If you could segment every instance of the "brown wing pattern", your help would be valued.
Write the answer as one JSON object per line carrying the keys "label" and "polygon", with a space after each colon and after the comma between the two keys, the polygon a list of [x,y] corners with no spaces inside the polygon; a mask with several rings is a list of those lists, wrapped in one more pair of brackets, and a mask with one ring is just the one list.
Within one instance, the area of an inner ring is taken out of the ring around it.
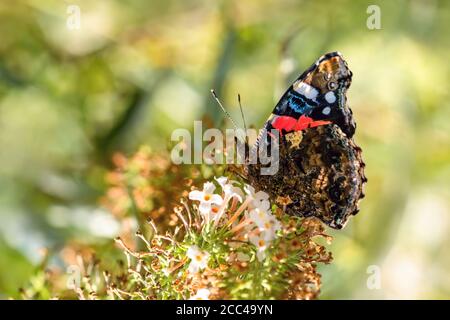
{"label": "brown wing pattern", "polygon": [[352,138],[348,138],[337,125],[332,124],[295,132],[284,136],[280,144],[279,169],[275,175],[260,175],[260,164],[247,166],[247,176],[250,183],[259,189],[268,192],[274,200],[284,207],[288,214],[306,217],[315,216],[334,229],[340,229],[344,227],[350,216],[354,215],[359,211],[358,206],[359,200],[364,197],[363,186],[367,180],[364,174],[364,164],[361,154],[361,148],[356,145]]}

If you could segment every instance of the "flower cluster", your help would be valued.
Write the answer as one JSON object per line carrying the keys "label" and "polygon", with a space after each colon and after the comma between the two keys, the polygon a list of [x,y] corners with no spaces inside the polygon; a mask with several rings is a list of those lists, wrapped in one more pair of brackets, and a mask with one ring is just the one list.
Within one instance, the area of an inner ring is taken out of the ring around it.
{"label": "flower cluster", "polygon": [[[71,283],[70,288],[79,299],[219,299],[313,299],[318,297],[321,285],[317,265],[330,263],[332,256],[316,239],[320,237],[330,241],[321,222],[313,218],[300,218],[286,215],[283,210],[272,203],[269,195],[233,177],[220,176],[220,171],[209,171],[210,176],[216,172],[218,177],[205,180],[203,173],[194,179],[186,179],[192,176],[192,168],[183,173],[169,174],[170,185],[179,174],[179,183],[175,190],[161,187],[155,182],[162,171],[149,165],[150,153],[142,151],[139,156],[127,161],[126,170],[115,175],[113,191],[120,193],[121,202],[127,206],[113,206],[117,219],[125,219],[129,208],[125,198],[129,197],[141,213],[147,213],[144,220],[138,220],[139,230],[136,234],[129,233],[116,238],[115,242],[126,257],[126,262],[119,261],[116,265],[109,264],[106,270],[100,262],[106,256],[89,259],[74,253],[77,259],[70,259],[70,264],[80,273],[81,281]],[[162,215],[153,215],[158,209],[154,200],[160,193],[165,205],[176,203],[172,208],[167,207]],[[43,293],[35,288],[27,288],[27,295],[36,296]],[[152,198],[153,209],[145,208],[147,198]],[[51,283],[46,274],[40,274],[39,280]],[[111,193],[108,197],[110,204],[119,204]],[[59,293],[59,297],[70,298],[74,296]],[[167,224],[165,215],[170,216],[171,223]],[[130,192],[123,192],[128,185]],[[175,200],[177,194],[182,200]],[[147,197],[144,189],[150,193]]]}
{"label": "flower cluster", "polygon": [[[201,189],[192,189],[188,194],[188,201],[182,201],[182,205],[174,208],[180,223],[171,234],[160,235],[152,222],[155,233],[149,241],[141,234],[137,235],[146,243],[147,249],[141,252],[136,252],[127,247],[121,239],[116,240],[122,246],[127,257],[130,280],[126,281],[126,290],[120,288],[124,286],[122,275],[114,281],[109,276],[106,289],[110,297],[118,298],[175,299],[269,299],[280,298],[311,299],[317,297],[320,287],[320,276],[316,270],[316,263],[328,263],[332,256],[312,239],[317,236],[327,237],[319,221],[295,218],[284,215],[281,209],[272,206],[268,195],[264,192],[255,190],[252,186],[224,177],[220,177],[210,181],[206,181]],[[129,282],[139,284],[130,289]]]}
{"label": "flower cluster", "polygon": [[[248,185],[244,185],[245,195],[240,187],[237,186],[239,182],[230,180],[226,177],[214,178],[220,186],[222,191],[221,195],[214,193],[216,186],[211,182],[204,183],[202,191],[194,190],[189,193],[189,199],[198,201],[198,209],[205,223],[213,222],[215,227],[226,225],[230,226],[236,238],[244,241],[248,241],[256,247],[258,260],[261,261],[267,258],[265,252],[276,237],[276,233],[281,229],[281,224],[272,213],[268,194],[262,191],[256,192],[252,186]],[[232,209],[237,209],[231,217],[225,214],[230,207]]]}

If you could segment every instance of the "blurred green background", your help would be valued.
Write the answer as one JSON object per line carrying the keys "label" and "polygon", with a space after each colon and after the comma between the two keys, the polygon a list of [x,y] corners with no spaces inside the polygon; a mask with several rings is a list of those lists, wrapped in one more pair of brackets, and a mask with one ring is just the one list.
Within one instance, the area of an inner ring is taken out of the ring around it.
{"label": "blurred green background", "polygon": [[[214,87],[234,118],[240,119],[236,95],[241,94],[248,122],[260,128],[288,83],[325,52],[338,50],[344,55],[354,75],[348,98],[357,122],[356,142],[362,147],[369,181],[359,215],[352,219],[345,230],[331,233],[336,238],[330,247],[335,259],[333,264],[320,268],[323,275],[322,298],[363,298],[450,298],[450,135],[449,54],[450,2],[426,0],[408,1],[339,1],[259,0],[235,1],[113,0],[91,1],[32,0],[0,2],[0,298],[16,296],[18,287],[24,285],[41,260],[40,248],[47,247],[56,251],[73,238],[99,243],[113,237],[117,227],[109,214],[98,205],[98,198],[105,192],[104,173],[111,168],[110,156],[117,149],[131,154],[142,144],[150,144],[155,150],[165,147],[174,128],[191,128],[193,121],[207,114],[217,123],[223,118],[210,96],[209,89]],[[381,30],[371,30],[366,26],[368,5],[378,5],[381,10]],[[70,29],[71,5],[80,7],[80,29]],[[366,285],[374,269],[380,273],[382,287],[372,290]]]}

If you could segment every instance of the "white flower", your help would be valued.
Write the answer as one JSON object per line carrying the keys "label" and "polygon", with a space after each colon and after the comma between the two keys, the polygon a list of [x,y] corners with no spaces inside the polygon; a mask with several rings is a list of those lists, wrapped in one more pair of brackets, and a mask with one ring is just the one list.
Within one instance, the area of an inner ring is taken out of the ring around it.
{"label": "white flower", "polygon": [[219,219],[220,218],[220,214],[221,207],[217,205],[213,204],[214,205],[211,205],[210,211],[206,214],[205,215],[207,221],[215,221]]}
{"label": "white flower", "polygon": [[208,289],[204,288],[200,289],[199,289],[196,294],[189,299],[190,300],[209,300],[210,291]]}
{"label": "white flower", "polygon": [[276,231],[277,233],[280,229],[281,231],[281,225],[280,221],[277,220],[275,216],[271,215],[269,219],[270,220],[266,222],[265,226],[265,230],[267,234],[267,239],[275,239],[276,235]]}
{"label": "white flower", "polygon": [[256,208],[250,211],[248,216],[251,221],[262,231],[265,229],[265,225],[268,220],[269,220],[270,214],[266,211],[259,208]]}
{"label": "white flower", "polygon": [[266,253],[265,252],[269,244],[269,243],[265,238],[264,232],[262,232],[258,235],[252,235],[249,237],[249,241],[254,245],[256,246],[257,250],[257,257],[259,261],[263,261],[266,257]]}
{"label": "white flower", "polygon": [[221,196],[213,193],[215,189],[214,184],[210,182],[206,182],[203,187],[203,191],[194,190],[189,193],[189,199],[194,200],[200,201],[199,210],[203,215],[207,215],[210,213],[212,204],[220,205],[224,202]]}
{"label": "white flower", "polygon": [[223,186],[227,184],[228,180],[229,180],[228,177],[222,176],[218,178],[214,177],[214,178],[219,184],[223,189]]}
{"label": "white flower", "polygon": [[196,245],[193,245],[188,248],[187,253],[187,257],[191,259],[191,261],[189,265],[188,270],[190,273],[197,273],[198,271],[203,269],[207,267],[208,262],[210,255],[209,253],[205,251],[201,251]]}
{"label": "white flower", "polygon": [[244,186],[245,191],[252,199],[250,206],[250,208],[258,208],[262,210],[267,210],[270,208],[269,195],[265,192],[261,191],[255,192],[255,190],[252,186],[248,185]]}
{"label": "white flower", "polygon": [[272,241],[276,238],[276,232],[281,229],[281,223],[273,216],[271,216],[265,221],[264,226],[264,237],[267,241],[271,242]]}
{"label": "white flower", "polygon": [[215,178],[215,179],[219,184],[221,186],[224,193],[226,199],[230,199],[235,198],[240,202],[244,201],[243,200],[243,194],[242,190],[238,187],[234,186],[234,183],[236,183],[236,181],[232,181],[230,180],[226,177],[222,176],[223,177]]}
{"label": "white flower", "polygon": [[269,212],[258,208],[254,208],[256,209],[251,210],[248,216],[249,219],[258,227],[260,231],[269,231],[275,234],[277,231],[281,229],[281,224],[276,218],[276,217]]}

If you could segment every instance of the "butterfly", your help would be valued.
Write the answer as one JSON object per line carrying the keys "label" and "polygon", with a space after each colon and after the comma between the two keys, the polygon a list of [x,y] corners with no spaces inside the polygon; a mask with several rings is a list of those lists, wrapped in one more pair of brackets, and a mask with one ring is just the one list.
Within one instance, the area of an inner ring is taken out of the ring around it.
{"label": "butterfly", "polygon": [[277,165],[278,169],[274,174],[268,175],[261,174],[262,163],[247,163],[244,168],[243,177],[257,189],[267,192],[288,214],[305,217],[316,217],[332,228],[339,229],[343,228],[351,216],[359,212],[359,201],[364,197],[363,186],[368,181],[364,173],[365,164],[362,159],[362,149],[355,144],[353,137],[356,127],[352,112],[347,103],[346,93],[350,86],[352,78],[352,73],[340,52],[332,52],[322,56],[295,80],[276,105],[264,126],[255,144],[250,148],[250,155],[260,148],[270,149],[271,145],[276,142],[278,154]]}

